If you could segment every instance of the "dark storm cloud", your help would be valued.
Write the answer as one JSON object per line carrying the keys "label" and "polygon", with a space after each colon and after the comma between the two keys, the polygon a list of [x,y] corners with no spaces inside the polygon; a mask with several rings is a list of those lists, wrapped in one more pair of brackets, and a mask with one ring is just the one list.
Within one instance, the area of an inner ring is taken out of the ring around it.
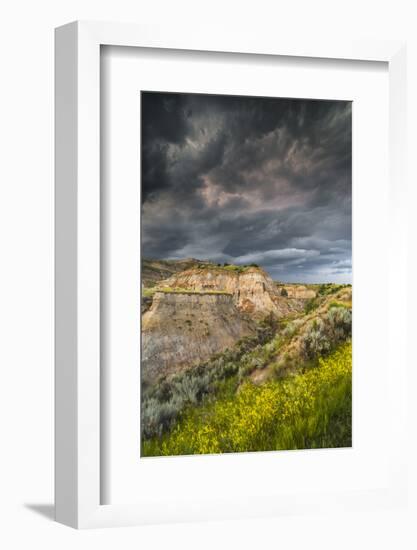
{"label": "dark storm cloud", "polygon": [[161,93],[146,92],[142,95],[142,253],[145,257],[162,258],[195,257],[219,262],[254,263],[261,265],[277,279],[292,281],[351,281],[351,103],[346,102]]}

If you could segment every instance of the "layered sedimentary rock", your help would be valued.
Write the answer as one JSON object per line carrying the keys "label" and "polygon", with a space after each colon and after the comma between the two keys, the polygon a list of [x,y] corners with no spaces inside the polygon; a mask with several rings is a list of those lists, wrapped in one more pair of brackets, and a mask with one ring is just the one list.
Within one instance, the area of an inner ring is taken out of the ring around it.
{"label": "layered sedimentary rock", "polygon": [[306,300],[311,299],[316,297],[316,291],[309,289],[303,285],[284,285],[281,287],[286,290],[288,298],[292,298]]}
{"label": "layered sedimentary rock", "polygon": [[243,315],[236,306],[232,295],[224,293],[199,293],[155,292],[151,308],[142,316],[142,381],[153,384],[160,376],[166,376],[205,361],[213,355],[233,346],[240,338],[253,334],[255,330],[255,324]]}
{"label": "layered sedimentary rock", "polygon": [[241,271],[212,267],[189,269],[174,275],[160,284],[169,287],[191,289],[197,291],[224,291],[232,294],[234,303],[238,309],[256,319],[261,319],[272,313],[278,317],[286,316],[293,311],[300,311],[304,306],[304,302],[297,296],[290,299],[281,295],[280,290],[265,271],[257,267],[251,267]]}
{"label": "layered sedimentary rock", "polygon": [[[258,267],[218,266],[201,262],[199,265],[174,273],[168,278],[154,286],[155,294],[144,298],[142,305],[142,380],[152,384],[161,376],[167,376],[205,361],[213,355],[233,346],[240,338],[256,333],[256,322],[270,315],[280,318],[303,310],[307,299],[315,296],[314,292],[301,285],[277,285],[264,270]],[[287,292],[283,293],[283,287]]]}

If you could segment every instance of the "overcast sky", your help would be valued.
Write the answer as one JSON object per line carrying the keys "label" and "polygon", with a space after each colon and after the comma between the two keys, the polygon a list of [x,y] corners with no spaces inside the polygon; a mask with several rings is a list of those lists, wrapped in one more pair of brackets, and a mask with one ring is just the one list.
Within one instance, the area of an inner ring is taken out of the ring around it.
{"label": "overcast sky", "polygon": [[178,259],[187,257],[239,264],[256,263],[265,268],[274,279],[289,282],[351,282],[351,102],[142,92],[142,255],[146,258]]}

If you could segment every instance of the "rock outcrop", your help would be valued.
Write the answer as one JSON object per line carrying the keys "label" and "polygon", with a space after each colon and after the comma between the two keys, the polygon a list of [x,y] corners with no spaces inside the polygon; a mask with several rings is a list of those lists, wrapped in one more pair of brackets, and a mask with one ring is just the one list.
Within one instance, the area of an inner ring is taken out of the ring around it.
{"label": "rock outcrop", "polygon": [[279,318],[303,311],[307,300],[315,296],[315,292],[302,285],[277,285],[263,269],[253,266],[219,266],[201,261],[190,268],[188,264],[199,260],[188,259],[181,263],[175,261],[175,267],[169,262],[160,261],[151,265],[152,269],[157,269],[159,274],[168,268],[176,270],[169,277],[153,285],[151,292],[142,299],[142,380],[150,384],[155,382],[162,376],[167,376],[205,361],[215,354],[233,346],[240,338],[256,333],[256,322],[264,319],[271,314]]}
{"label": "rock outcrop", "polygon": [[312,299],[316,297],[316,291],[309,289],[303,285],[282,285],[281,290],[284,288],[287,293],[287,297],[292,298],[306,300]]}
{"label": "rock outcrop", "polygon": [[256,319],[261,319],[272,313],[278,317],[286,316],[292,312],[302,310],[305,302],[299,297],[283,297],[272,279],[263,269],[256,267],[251,267],[240,270],[236,270],[206,266],[207,267],[189,269],[176,274],[161,283],[161,286],[189,289],[200,292],[209,291],[224,291],[232,294],[234,303],[238,309]]}
{"label": "rock outcrop", "polygon": [[221,293],[157,292],[153,296],[152,307],[142,316],[142,382],[152,384],[162,376],[166,376],[193,366],[208,359],[213,355],[233,346],[241,338],[255,333],[255,324],[239,311],[231,294]]}
{"label": "rock outcrop", "polygon": [[142,287],[145,288],[149,288],[154,286],[163,280],[168,278],[174,274],[198,265],[202,261],[194,258],[185,258],[187,259],[175,260],[147,259],[142,259],[141,269]]}

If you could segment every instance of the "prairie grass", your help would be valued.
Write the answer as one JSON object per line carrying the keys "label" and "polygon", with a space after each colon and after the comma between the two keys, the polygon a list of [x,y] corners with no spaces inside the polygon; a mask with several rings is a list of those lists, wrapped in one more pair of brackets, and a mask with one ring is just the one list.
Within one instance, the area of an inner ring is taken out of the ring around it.
{"label": "prairie grass", "polygon": [[199,264],[197,269],[206,269],[210,271],[225,271],[231,273],[236,273],[238,274],[243,273],[252,268],[259,268],[258,264],[238,265],[225,263],[223,264],[215,264],[209,263],[207,264]]}
{"label": "prairie grass", "polygon": [[190,405],[172,431],[161,436],[142,441],[142,456],[205,454],[237,452],[262,451],[351,446],[351,402],[352,350],[350,342],[345,342],[329,355],[318,359],[318,366],[290,378],[268,382],[259,387],[246,380],[236,393],[233,379],[225,384],[222,392],[216,399],[200,407]]}

